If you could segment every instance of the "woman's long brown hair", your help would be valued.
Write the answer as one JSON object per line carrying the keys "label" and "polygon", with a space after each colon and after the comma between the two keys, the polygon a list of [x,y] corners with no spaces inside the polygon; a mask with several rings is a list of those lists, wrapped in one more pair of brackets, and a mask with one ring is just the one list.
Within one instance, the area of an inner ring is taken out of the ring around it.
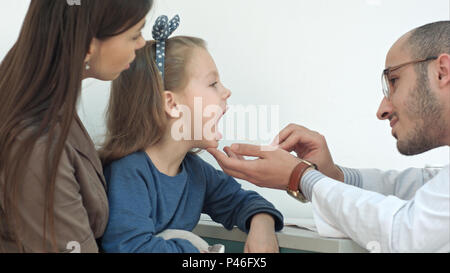
{"label": "woman's long brown hair", "polygon": [[[0,64],[0,173],[3,179],[3,186],[0,190],[0,205],[6,218],[6,222],[20,250],[24,249],[18,230],[20,225],[17,213],[17,193],[21,188],[29,158],[37,140],[46,135],[48,141],[43,172],[46,176],[46,185],[45,208],[43,212],[44,226],[44,250],[48,230],[51,237],[53,251],[57,251],[54,227],[54,194],[57,170],[70,127],[76,115],[76,104],[80,94],[85,58],[93,38],[103,40],[124,32],[144,18],[152,6],[153,0],[82,0],[79,4],[69,5],[67,1],[59,0],[32,0],[17,41]],[[13,144],[26,128],[35,128],[31,134],[27,134],[17,149],[12,150]]]}
{"label": "woman's long brown hair", "polygon": [[103,165],[107,164],[137,151],[146,149],[160,141],[165,132],[168,122],[163,104],[163,93],[165,89],[174,92],[178,92],[187,85],[186,67],[190,59],[191,53],[194,48],[201,48],[206,49],[206,42],[200,38],[185,36],[177,36],[166,40],[165,63],[165,72],[164,83],[155,62],[156,46],[156,41],[148,41],[145,47],[137,51],[135,60],[129,69],[121,74],[112,84],[111,93],[106,115],[107,129],[105,141],[99,152]]}

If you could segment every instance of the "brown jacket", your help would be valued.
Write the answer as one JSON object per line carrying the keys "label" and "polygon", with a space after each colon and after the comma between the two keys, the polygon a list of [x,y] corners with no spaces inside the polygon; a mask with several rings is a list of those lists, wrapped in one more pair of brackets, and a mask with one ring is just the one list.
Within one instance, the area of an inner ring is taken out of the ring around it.
{"label": "brown jacket", "polygon": [[[56,239],[58,251],[63,252],[79,251],[84,252],[98,252],[98,247],[95,239],[102,236],[106,226],[109,212],[106,191],[106,185],[101,163],[92,141],[78,116],[76,116],[70,130],[58,169],[55,188],[54,214]],[[5,215],[0,201],[0,252],[43,252],[43,218],[45,199],[45,185],[42,171],[46,145],[45,137],[39,139],[32,153],[25,176],[24,184],[20,188],[18,199],[18,205],[20,224],[20,235],[23,246],[21,251],[12,240],[7,226],[3,220]],[[47,251],[51,251],[51,240],[47,227],[47,234],[46,239]],[[0,188],[4,185],[0,177]]]}

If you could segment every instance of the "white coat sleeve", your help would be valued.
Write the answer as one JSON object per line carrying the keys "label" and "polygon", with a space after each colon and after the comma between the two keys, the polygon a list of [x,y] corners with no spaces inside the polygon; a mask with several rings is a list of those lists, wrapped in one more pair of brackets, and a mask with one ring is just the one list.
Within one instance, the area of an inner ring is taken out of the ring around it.
{"label": "white coat sleeve", "polygon": [[[316,171],[312,171],[305,174],[301,184],[302,190],[305,195],[312,203],[314,220],[320,235],[330,237],[340,237],[344,235],[352,239],[363,247],[370,248],[377,246],[379,251],[384,252],[450,252],[450,213],[449,170],[448,165],[425,184],[418,188],[410,200],[402,199],[391,194],[387,195],[346,184],[327,177]],[[408,183],[407,179],[401,183]],[[414,185],[417,180],[411,181]]]}

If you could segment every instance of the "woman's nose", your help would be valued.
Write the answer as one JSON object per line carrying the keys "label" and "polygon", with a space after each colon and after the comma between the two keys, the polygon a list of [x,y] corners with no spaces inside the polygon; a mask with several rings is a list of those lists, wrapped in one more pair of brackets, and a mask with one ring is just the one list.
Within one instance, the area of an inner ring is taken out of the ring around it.
{"label": "woman's nose", "polygon": [[393,110],[392,104],[387,98],[383,98],[382,102],[381,103],[377,112],[377,118],[381,120],[383,120],[388,119],[391,114],[392,114]]}
{"label": "woman's nose", "polygon": [[138,50],[142,48],[146,45],[146,39],[145,41],[144,37],[141,36],[138,41],[137,46],[136,44],[136,49],[134,50]]}

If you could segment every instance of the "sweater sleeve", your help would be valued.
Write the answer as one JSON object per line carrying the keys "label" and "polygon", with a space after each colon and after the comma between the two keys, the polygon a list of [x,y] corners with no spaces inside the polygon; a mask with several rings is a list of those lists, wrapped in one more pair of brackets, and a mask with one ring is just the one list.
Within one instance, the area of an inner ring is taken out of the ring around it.
{"label": "sweater sleeve", "polygon": [[339,168],[344,172],[344,182],[347,184],[386,195],[393,195],[406,200],[412,199],[416,191],[435,176],[439,171],[439,169],[425,168],[422,169],[418,168],[409,168],[400,172],[393,170],[383,172],[383,171],[375,169],[357,169],[347,168],[339,166]]}
{"label": "sweater sleeve", "polygon": [[272,204],[257,193],[253,191],[249,191],[242,189],[240,184],[232,177],[216,169],[202,160],[202,165],[206,180],[206,194],[203,208],[203,212],[211,216],[213,220],[222,224],[228,229],[232,229],[236,225],[240,229],[245,232],[249,231],[251,217],[259,213],[267,213],[273,216],[275,223],[275,230],[278,231],[283,228],[283,216]]}
{"label": "sweater sleeve", "polygon": [[154,221],[151,217],[152,211],[151,201],[148,192],[148,187],[147,183],[149,178],[142,174],[135,164],[114,164],[105,169],[105,176],[109,184],[108,191],[108,195],[110,210],[109,222],[103,237],[102,242],[103,249],[107,252],[134,253],[199,253],[198,249],[194,247],[192,243],[184,239],[174,239],[166,240],[156,236],[155,226]]}

